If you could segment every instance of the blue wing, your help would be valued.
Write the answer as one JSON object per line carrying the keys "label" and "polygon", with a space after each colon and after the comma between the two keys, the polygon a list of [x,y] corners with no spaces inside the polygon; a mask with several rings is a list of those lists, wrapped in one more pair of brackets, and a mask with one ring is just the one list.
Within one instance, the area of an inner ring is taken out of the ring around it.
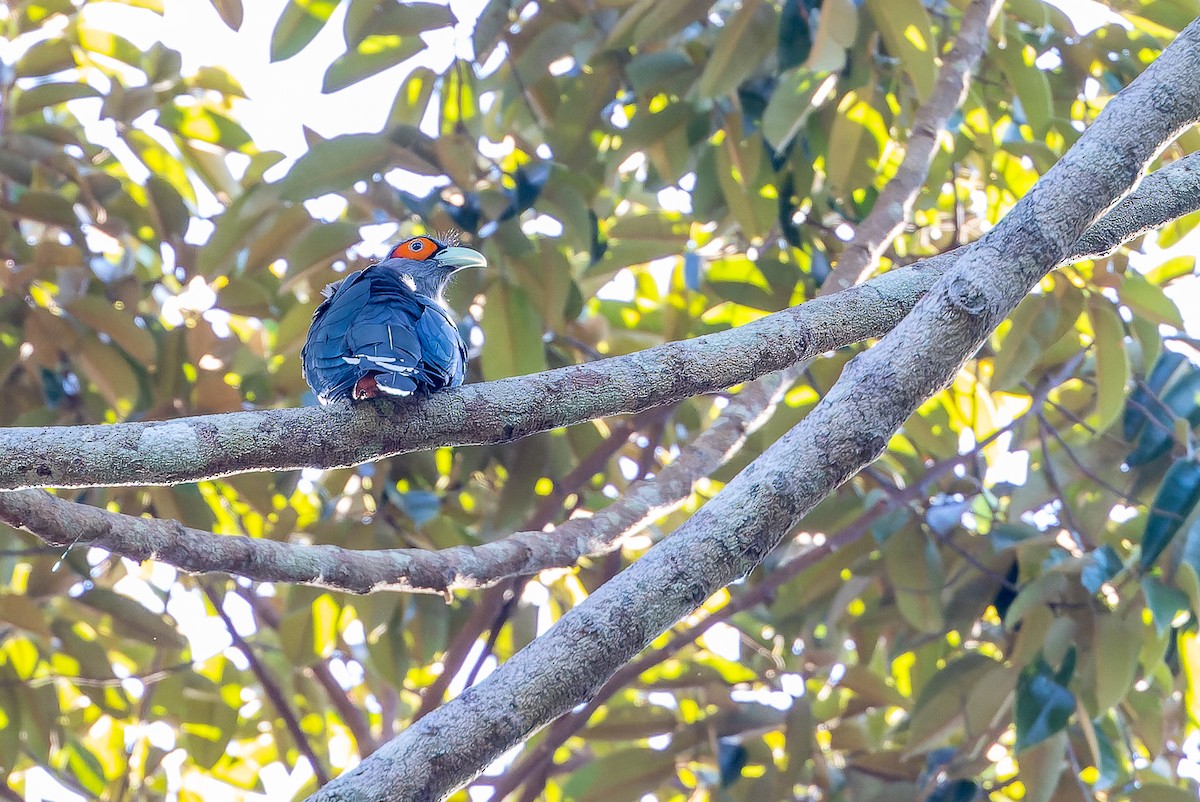
{"label": "blue wing", "polygon": [[418,391],[429,392],[463,383],[467,358],[466,347],[446,310],[432,299],[415,292],[402,274],[393,269],[371,266],[344,279],[315,312],[307,340],[301,352],[304,376],[322,404],[350,398],[359,379],[372,375],[380,392],[403,397]]}

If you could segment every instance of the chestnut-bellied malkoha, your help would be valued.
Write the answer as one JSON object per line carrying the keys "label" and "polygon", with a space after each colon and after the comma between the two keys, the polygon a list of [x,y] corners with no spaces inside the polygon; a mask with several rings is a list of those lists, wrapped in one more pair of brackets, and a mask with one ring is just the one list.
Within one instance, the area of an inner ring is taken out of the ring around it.
{"label": "chestnut-bellied malkoha", "polygon": [[323,405],[347,399],[358,400],[384,395],[401,396],[458,386],[463,382],[468,351],[444,302],[443,291],[451,275],[461,268],[486,266],[486,259],[477,251],[422,235],[395,246],[385,259],[324,288],[325,299],[316,310],[301,354],[304,377]]}

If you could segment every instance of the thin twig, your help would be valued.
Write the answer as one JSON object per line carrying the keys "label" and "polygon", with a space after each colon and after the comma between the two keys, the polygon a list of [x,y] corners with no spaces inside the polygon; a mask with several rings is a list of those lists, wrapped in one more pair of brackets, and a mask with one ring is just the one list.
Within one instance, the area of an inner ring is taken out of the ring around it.
{"label": "thin twig", "polygon": [[223,607],[223,597],[203,581],[200,585],[224,624],[234,644],[243,654],[250,668],[291,735],[298,749],[310,764],[319,785],[324,785],[329,782],[329,778],[308,737],[304,731],[275,679],[261,662],[253,649],[240,634]]}

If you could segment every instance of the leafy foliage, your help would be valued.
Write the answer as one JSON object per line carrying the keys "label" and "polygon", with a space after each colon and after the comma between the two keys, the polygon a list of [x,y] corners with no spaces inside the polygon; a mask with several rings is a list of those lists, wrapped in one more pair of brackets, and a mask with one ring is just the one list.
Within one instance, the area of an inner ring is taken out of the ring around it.
{"label": "leafy foliage", "polygon": [[[258,148],[243,123],[247,92],[213,52],[199,68],[160,42],[142,49],[113,20],[157,27],[162,3],[18,0],[7,7],[0,93],[0,418],[6,426],[104,422],[310,403],[297,357],[321,286],[377,255],[358,243],[457,227],[493,266],[454,285],[450,299],[479,348],[472,381],[619,354],[736,325],[812,297],[903,156],[909,124],[954,36],[963,3],[814,0],[532,2],[491,0],[462,24],[444,4],[382,0],[288,0],[261,45],[274,61],[312,59],[324,29],[341,24],[344,49],[325,66],[322,90],[335,93],[432,49],[433,34],[455,24],[476,59],[410,69],[380,130],[310,139],[298,160]],[[1200,380],[1174,289],[1193,280],[1194,258],[1166,252],[1197,225],[1193,214],[1108,259],[1072,265],[1045,280],[946,391],[927,402],[874,466],[821,505],[763,570],[712,599],[586,709],[574,730],[551,726],[490,783],[556,799],[686,798],[698,790],[720,799],[1164,799],[1194,796],[1196,770],[1181,748],[1200,720],[1200,532],[1193,428],[1200,423]],[[42,771],[89,799],[205,799],[217,787],[284,798],[308,792],[465,681],[509,656],[691,512],[816,403],[851,354],[822,359],[732,462],[618,555],[490,592],[453,598],[348,595],[190,577],[94,551],[49,552],[24,533],[0,531],[0,775],[19,793]],[[88,489],[78,500],[228,534],[369,548],[471,545],[605,507],[634,478],[654,473],[718,416],[722,400],[696,397],[661,414],[598,422],[498,446],[445,449],[347,470],[243,476],[179,487]],[[885,255],[885,268],[967,243],[996,222],[1200,8],[1193,0],[1110,2],[1116,18],[1083,35],[1055,5],[1026,0],[1006,4],[969,94],[938,152],[908,229]],[[236,31],[253,10],[238,0],[213,0],[211,12]],[[1200,135],[1189,131],[1165,157],[1196,150]]]}

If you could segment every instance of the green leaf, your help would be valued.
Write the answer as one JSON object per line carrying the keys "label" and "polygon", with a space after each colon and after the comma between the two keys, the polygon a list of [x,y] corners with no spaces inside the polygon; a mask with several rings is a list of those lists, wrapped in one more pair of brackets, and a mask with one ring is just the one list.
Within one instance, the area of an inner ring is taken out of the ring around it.
{"label": "green leaf", "polygon": [[603,708],[603,713],[595,716],[590,720],[584,735],[588,739],[625,741],[642,739],[671,733],[679,723],[677,714],[666,708],[655,705],[643,704],[626,704],[620,705],[610,703]]}
{"label": "green leaf", "polygon": [[1095,338],[1093,345],[1096,363],[1096,410],[1094,427],[1099,433],[1107,430],[1120,415],[1125,405],[1125,392],[1130,376],[1130,368],[1127,351],[1124,342],[1124,326],[1112,304],[1098,296],[1092,296],[1088,307]]}
{"label": "green leaf", "polygon": [[66,755],[66,768],[70,775],[78,784],[98,798],[106,791],[108,786],[103,767],[98,758],[84,746],[74,739],[70,739],[65,746],[64,751]]}
{"label": "green leaf", "polygon": [[153,612],[137,601],[104,588],[92,587],[76,598],[79,602],[98,611],[111,615],[114,629],[122,635],[166,649],[183,649],[188,642],[178,631],[169,616]]}
{"label": "green leaf", "polygon": [[185,80],[189,86],[218,92],[229,97],[246,98],[245,91],[240,83],[224,69],[217,67],[205,66],[199,68],[194,75]]}
{"label": "green leaf", "polygon": [[[802,3],[784,3],[781,10],[780,25],[777,43],[777,55],[780,70],[785,71],[800,66],[807,60],[813,46],[813,34],[807,9]],[[819,18],[824,20],[824,11]],[[833,6],[832,1],[826,7]]]}
{"label": "green leaf", "polygon": [[[945,667],[937,671],[920,690],[909,717],[907,750],[911,753],[921,753],[938,747],[952,740],[964,728],[964,716],[970,712],[969,701],[975,689],[981,686],[985,677],[997,677],[996,672],[1007,673],[999,662],[977,652],[970,652],[949,661]],[[1009,680],[1008,684],[1010,692],[1013,681]],[[993,685],[1004,685],[1000,682]]]}
{"label": "green leaf", "polygon": [[[1196,270],[1196,256],[1179,256],[1167,260],[1144,274],[1145,280],[1152,285],[1161,287],[1176,279],[1194,274]],[[1158,246],[1166,248],[1165,244],[1160,241]]]}
{"label": "green leaf", "polygon": [[361,240],[358,225],[346,222],[331,222],[317,225],[307,230],[293,242],[284,255],[289,267],[289,274],[301,271],[313,265],[343,254],[348,248]]}
{"label": "green leaf", "polygon": [[1022,37],[1018,34],[1009,38],[1007,48],[993,51],[998,59],[1009,81],[1013,86],[1025,116],[1035,136],[1044,137],[1053,117],[1052,97],[1047,76],[1035,63],[1038,54],[1032,45],[1024,44]]}
{"label": "green leaf", "polygon": [[28,114],[75,99],[103,97],[100,92],[86,83],[49,83],[36,86],[17,94],[14,104],[15,115]]}
{"label": "green leaf", "polygon": [[49,638],[51,634],[46,618],[46,613],[41,604],[26,596],[12,592],[2,591],[0,595],[0,621],[4,621],[25,631]]}
{"label": "green leaf", "polygon": [[1168,468],[1152,503],[1141,545],[1140,567],[1145,570],[1151,567],[1177,533],[1200,500],[1200,463],[1194,459],[1179,459]]}
{"label": "green leaf", "polygon": [[642,748],[635,748],[614,752],[592,760],[579,770],[574,772],[562,785],[562,798],[586,802],[603,802],[607,800],[618,800],[639,799],[676,774],[674,749],[658,751]]}
{"label": "green leaf", "polygon": [[438,75],[433,71],[425,67],[417,67],[411,71],[397,93],[388,117],[388,127],[417,126],[425,116],[429,102],[438,83]]}
{"label": "green leaf", "polygon": [[186,139],[214,144],[231,151],[243,151],[252,149],[252,139],[242,126],[218,111],[201,105],[190,105],[182,107],[176,104],[171,104],[160,110],[159,120],[161,125]]}
{"label": "green leaf", "polygon": [[1177,643],[1180,665],[1183,670],[1185,680],[1184,703],[1188,718],[1192,724],[1200,721],[1200,636],[1194,631],[1182,629],[1178,632]]}
{"label": "green leaf", "polygon": [[546,368],[542,323],[526,292],[521,288],[504,281],[498,281],[489,288],[482,325],[484,340],[481,362],[485,381],[539,372]]}
{"label": "green leaf", "polygon": [[1021,301],[1011,315],[1002,338],[995,346],[997,353],[993,363],[993,370],[989,384],[993,391],[1011,390],[1019,385],[1028,375],[1047,346],[1054,342],[1059,316],[1059,305],[1056,297],[1047,295],[1029,295]]}
{"label": "green leaf", "polygon": [[936,42],[933,37],[931,20],[921,0],[867,0],[866,5],[878,28],[890,55],[899,59],[913,84],[918,100],[925,101],[932,91],[937,76],[936,53]]}
{"label": "green leaf", "polygon": [[1195,802],[1195,795],[1193,791],[1152,781],[1157,778],[1150,776],[1145,783],[1131,792],[1129,796],[1129,802]]}
{"label": "green leaf", "polygon": [[396,158],[396,149],[385,134],[347,134],[317,143],[294,165],[292,169],[278,184],[279,193],[284,200],[299,201],[350,187],[357,181],[370,179],[372,175],[392,166]]}
{"label": "green leaf", "polygon": [[186,203],[176,190],[173,185],[155,175],[150,175],[147,180],[146,189],[157,216],[162,225],[161,235],[164,239],[182,238],[188,230],[191,220],[191,215]]}
{"label": "green leaf", "polygon": [[217,304],[221,308],[233,314],[261,318],[271,318],[275,316],[274,298],[271,290],[255,277],[231,277],[218,294]]}
{"label": "green leaf", "polygon": [[849,92],[840,101],[830,134],[831,141],[839,144],[827,153],[826,175],[831,190],[840,195],[848,195],[854,191],[872,183],[889,136],[882,116],[870,101],[873,93],[868,86],[860,92]]}
{"label": "green leaf", "polygon": [[1189,609],[1189,596],[1178,588],[1166,584],[1153,574],[1142,577],[1141,584],[1146,605],[1150,611],[1157,630],[1160,635],[1169,631],[1179,611]]}
{"label": "green leaf", "polygon": [[135,321],[133,313],[127,310],[120,310],[111,302],[104,298],[92,295],[78,297],[65,306],[70,314],[92,330],[106,335],[139,363],[150,366],[155,363],[157,352],[156,342],[150,332]]}
{"label": "green leaf", "polygon": [[818,26],[811,50],[804,65],[809,70],[839,72],[845,67],[847,51],[854,45],[858,34],[858,6],[855,0],[825,0],[821,6]]}
{"label": "green leaf", "polygon": [[296,55],[314,39],[324,26],[338,4],[338,0],[289,0],[274,28],[270,44],[270,61],[275,62],[288,59]]}
{"label": "green leaf", "polygon": [[1024,787],[1022,802],[1053,802],[1064,768],[1068,739],[1067,732],[1057,732],[1046,740],[1024,751],[1019,758],[1020,777]]}
{"label": "green leaf", "polygon": [[134,67],[141,68],[143,53],[141,49],[128,39],[112,32],[96,28],[81,26],[76,29],[77,42],[80,46],[91,53],[108,57]]}
{"label": "green leaf", "polygon": [[822,75],[805,68],[796,68],[780,76],[763,116],[762,125],[763,134],[778,152],[783,151],[803,127],[812,111],[832,94],[831,90],[837,81],[836,75]]}
{"label": "green leaf", "polygon": [[313,644],[313,654],[326,659],[333,653],[338,641],[338,630],[337,623],[340,610],[338,605],[330,594],[326,593],[317,597],[311,605],[312,613],[311,619]]}
{"label": "green leaf", "polygon": [[423,50],[425,44],[417,37],[403,37],[392,34],[373,34],[362,40],[352,52],[342,53],[328,68],[323,78],[322,92],[328,94],[338,91],[371,76],[397,65]]}
{"label": "green leaf", "polygon": [[1144,627],[1138,622],[1128,621],[1115,614],[1100,615],[1096,624],[1094,648],[1096,714],[1100,715],[1121,702],[1134,681],[1138,664],[1139,652],[1130,646],[1141,642],[1146,633]]}
{"label": "green leaf", "polygon": [[209,0],[218,14],[227,27],[234,31],[240,30],[243,21],[244,13],[242,0]]}
{"label": "green leaf", "polygon": [[757,60],[744,56],[775,36],[776,15],[773,9],[759,0],[745,0],[722,29],[707,61],[696,88],[697,95],[702,98],[713,98],[724,97],[732,92],[759,67]]}
{"label": "green leaf", "polygon": [[942,598],[944,578],[941,556],[932,539],[917,527],[910,526],[891,536],[883,547],[885,569],[895,593],[897,606],[905,619],[919,631],[929,633],[941,632],[945,626]]}
{"label": "green leaf", "polygon": [[1151,462],[1166,453],[1174,442],[1176,420],[1185,419],[1192,427],[1200,422],[1200,372],[1189,363],[1184,374],[1171,384],[1159,400],[1151,399],[1147,405],[1148,413],[1147,424],[1143,429],[1135,448],[1125,460],[1131,467]]}
{"label": "green leaf", "polygon": [[111,347],[89,338],[83,338],[73,357],[83,369],[83,374],[93,383],[100,394],[123,416],[131,410],[139,392],[139,382],[136,374],[126,359],[117,351]]}
{"label": "green leaf", "polygon": [[993,525],[989,533],[989,537],[993,548],[997,552],[1016,547],[1023,543],[1032,539],[1045,538],[1045,533],[1029,525],[1020,523],[999,523]]}
{"label": "green leaf", "polygon": [[1164,351],[1160,354],[1146,380],[1136,386],[1130,396],[1123,419],[1122,434],[1127,441],[1131,441],[1141,431],[1147,420],[1147,413],[1158,401],[1158,397],[1166,385],[1186,365],[1190,365],[1183,354],[1175,351]]}
{"label": "green leaf", "polygon": [[356,48],[364,39],[373,34],[394,35],[402,37],[415,37],[420,33],[456,24],[457,19],[448,5],[426,2],[397,2],[393,0],[351,0],[343,23],[343,32],[347,48]]}
{"label": "green leaf", "polygon": [[1139,274],[1131,271],[1126,273],[1125,278],[1119,290],[1119,298],[1134,314],[1160,324],[1165,324],[1181,330],[1184,326],[1182,316],[1176,304],[1166,296],[1161,287],[1155,285]]}
{"label": "green leaf", "polygon": [[[184,745],[190,760],[203,769],[211,769],[224,756],[225,748],[237,730],[238,711],[225,703],[216,685],[200,675],[191,674],[186,677],[190,686],[184,690],[181,707],[184,720],[180,725]],[[176,708],[172,711],[177,715],[181,712]]]}
{"label": "green leaf", "polygon": [[76,67],[76,61],[69,42],[59,36],[39,42],[31,46],[14,65],[14,77],[24,78],[48,75]]}
{"label": "green leaf", "polygon": [[1064,729],[1076,706],[1074,695],[1066,688],[1044,660],[1040,658],[1022,671],[1018,684],[1014,718],[1017,730],[1016,750],[1020,751],[1035,745]]}
{"label": "green leaf", "polygon": [[21,193],[15,203],[5,204],[6,209],[21,217],[69,229],[76,228],[79,224],[72,202],[56,193],[46,191],[32,190]]}

